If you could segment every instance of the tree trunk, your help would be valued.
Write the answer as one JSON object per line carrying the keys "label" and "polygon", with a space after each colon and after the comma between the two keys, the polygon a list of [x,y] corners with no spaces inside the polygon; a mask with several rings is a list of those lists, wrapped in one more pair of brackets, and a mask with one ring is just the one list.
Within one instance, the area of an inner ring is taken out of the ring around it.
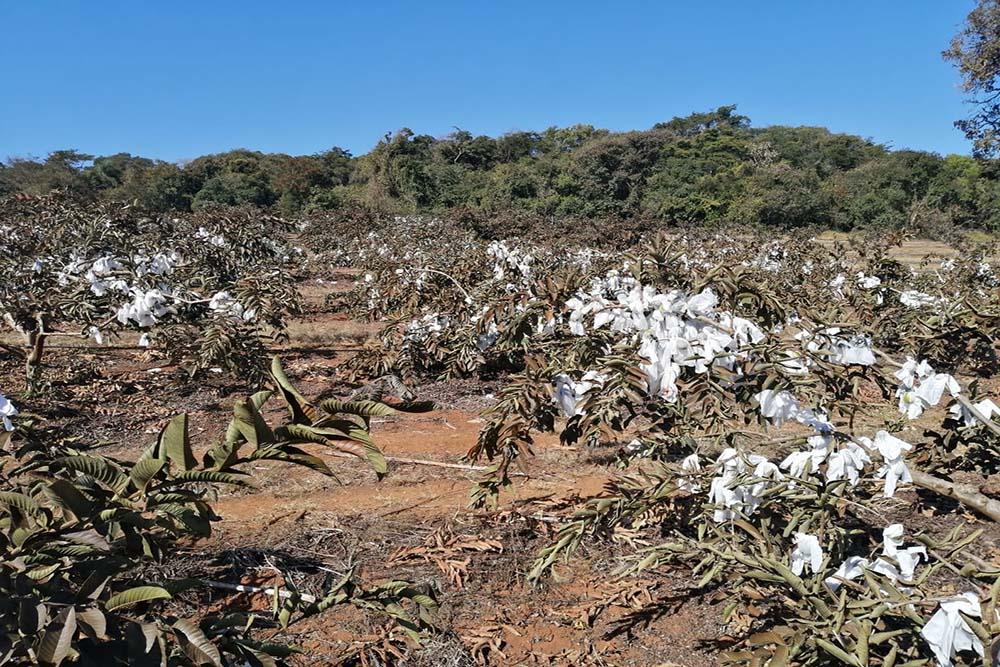
{"label": "tree trunk", "polygon": [[36,318],[36,327],[26,333],[29,352],[26,357],[25,368],[28,392],[32,393],[37,390],[41,377],[41,363],[44,351],[45,342],[47,337],[44,327],[43,317],[40,313]]}

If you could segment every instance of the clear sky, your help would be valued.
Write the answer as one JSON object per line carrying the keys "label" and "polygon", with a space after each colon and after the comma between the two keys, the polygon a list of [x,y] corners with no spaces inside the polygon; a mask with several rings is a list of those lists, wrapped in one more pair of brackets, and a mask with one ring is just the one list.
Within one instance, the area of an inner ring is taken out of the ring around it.
{"label": "clear sky", "polygon": [[488,135],[584,122],[617,130],[646,128],[671,117],[733,103],[755,124],[819,125],[864,136],[895,147],[968,154],[969,145],[951,123],[965,114],[957,73],[939,56],[974,4],[972,0],[666,0],[639,2],[517,0],[380,2],[376,1],[140,0],[0,0],[0,156],[43,156],[52,149],[73,148],[98,155],[124,151],[173,161],[239,147],[303,155],[339,145],[357,154],[367,151],[384,133],[404,127],[440,137],[457,127]]}

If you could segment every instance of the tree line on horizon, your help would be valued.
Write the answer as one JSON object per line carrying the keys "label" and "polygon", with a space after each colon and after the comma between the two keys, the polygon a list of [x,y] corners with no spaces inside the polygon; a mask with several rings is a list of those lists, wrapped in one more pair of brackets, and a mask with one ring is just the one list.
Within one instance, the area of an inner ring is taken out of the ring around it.
{"label": "tree line on horizon", "polygon": [[646,216],[681,225],[720,222],[796,227],[813,225],[846,230],[871,226],[901,228],[945,225],[1000,230],[1000,164],[996,159],[892,149],[855,135],[834,133],[821,127],[755,126],[731,105],[716,110],[672,119],[641,131],[614,132],[583,124],[537,132],[517,131],[493,137],[457,130],[441,139],[404,129],[387,135],[368,153],[356,157],[340,147],[313,155],[295,156],[242,149],[204,156],[179,164],[127,154],[92,156],[73,150],[56,151],[43,159],[10,158],[0,166],[0,194],[65,192],[82,198],[135,201],[153,211],[194,210],[220,205],[252,205],[294,215],[324,211],[364,209],[388,213],[441,213],[460,208],[487,214],[518,210],[551,217],[593,218]]}

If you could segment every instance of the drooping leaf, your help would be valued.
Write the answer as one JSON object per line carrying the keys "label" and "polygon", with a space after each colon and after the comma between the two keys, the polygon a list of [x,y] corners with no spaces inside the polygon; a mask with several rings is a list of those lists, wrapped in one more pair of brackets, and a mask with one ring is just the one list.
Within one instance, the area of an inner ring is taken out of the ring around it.
{"label": "drooping leaf", "polygon": [[827,654],[835,658],[842,663],[854,667],[861,667],[861,663],[859,663],[856,657],[848,653],[839,647],[824,639],[816,637],[814,640],[819,647]]}
{"label": "drooping leaf", "polygon": [[255,410],[260,411],[263,405],[270,399],[274,392],[270,390],[263,390],[253,394],[249,399]]}
{"label": "drooping leaf", "polygon": [[68,606],[61,611],[45,630],[37,650],[38,662],[56,667],[62,663],[72,652],[72,644],[77,630],[76,616],[74,607]]}
{"label": "drooping leaf", "polygon": [[191,447],[188,426],[188,414],[181,414],[170,420],[160,433],[158,449],[159,457],[180,466],[182,470],[191,470],[197,465]]}
{"label": "drooping leaf", "polygon": [[274,441],[274,435],[258,411],[253,405],[251,401],[238,401],[234,407],[234,423],[242,436],[255,448]]}
{"label": "drooping leaf", "polygon": [[134,662],[138,662],[143,659],[149,659],[149,655],[160,642],[160,633],[159,629],[155,623],[128,623],[126,627],[126,637],[129,645],[130,659]]}
{"label": "drooping leaf", "polygon": [[104,483],[115,490],[123,488],[129,479],[115,466],[105,458],[87,455],[76,455],[58,459],[59,463],[66,468],[92,477]]}
{"label": "drooping leaf", "polygon": [[294,442],[304,442],[327,445],[328,436],[322,433],[316,428],[311,426],[296,424],[286,424],[275,431],[281,436],[283,440]]}
{"label": "drooping leaf", "polygon": [[84,545],[97,550],[106,551],[110,549],[109,539],[96,530],[91,528],[83,530],[65,533],[64,537],[68,540],[74,543]]}
{"label": "drooping leaf", "polygon": [[58,562],[50,565],[29,570],[24,575],[35,581],[42,581],[46,579],[51,575],[62,567],[62,563]]}
{"label": "drooping leaf", "polygon": [[154,586],[139,586],[121,592],[114,595],[107,600],[105,606],[108,611],[112,611],[140,603],[160,599],[169,599],[172,597],[170,593],[162,587]]}
{"label": "drooping leaf", "polygon": [[328,476],[334,477],[333,472],[322,459],[309,454],[298,448],[287,445],[279,447],[267,447],[256,450],[249,458],[253,460],[273,460],[293,463],[307,467]]}
{"label": "drooping leaf", "polygon": [[208,518],[191,507],[176,503],[163,503],[155,506],[155,510],[172,517],[183,524],[186,528],[197,535],[206,537],[211,534],[211,526]]}
{"label": "drooping leaf", "polygon": [[17,492],[0,492],[0,506],[5,506],[10,508],[14,508],[25,514],[36,514],[39,510],[39,506],[31,497]]}
{"label": "drooping leaf", "polygon": [[272,378],[286,403],[290,411],[293,423],[298,424],[313,424],[319,416],[318,411],[300,394],[287,377],[277,356],[273,356],[272,360],[271,371]]}
{"label": "drooping leaf", "polygon": [[182,649],[189,659],[197,665],[213,665],[217,667],[222,667],[222,659],[217,647],[209,640],[201,629],[193,622],[182,619],[175,622],[172,627]]}
{"label": "drooping leaf", "polygon": [[325,428],[318,428],[292,424],[285,426],[283,432],[291,442],[304,442],[324,445],[358,457],[367,459],[369,455],[369,447],[374,447],[369,438],[360,445],[353,444],[352,440],[360,440],[360,438],[352,437],[352,433],[364,433],[366,437],[367,432],[354,425],[347,422],[339,422],[344,426],[344,430]]}
{"label": "drooping leaf", "polygon": [[99,609],[95,607],[90,607],[77,610],[77,619],[78,625],[82,632],[91,638],[97,640],[106,639],[107,621],[105,614]]}
{"label": "drooping leaf", "polygon": [[343,401],[336,399],[329,399],[322,402],[321,406],[323,410],[331,414],[343,413],[356,415],[368,418],[373,417],[383,417],[390,416],[396,413],[396,410],[385,404],[373,401]]}
{"label": "drooping leaf", "polygon": [[[367,459],[377,474],[381,477],[387,473],[387,462],[382,452],[375,444],[371,438],[369,432],[365,429],[356,427],[348,430],[348,434],[352,439],[362,443],[365,453]],[[337,442],[334,446],[340,446],[342,443]]]}
{"label": "drooping leaf", "polygon": [[134,464],[129,474],[130,480],[138,492],[143,492],[151,479],[156,476],[163,467],[165,463],[163,459],[149,458],[141,460]]}
{"label": "drooping leaf", "polygon": [[181,472],[173,478],[178,481],[227,484],[241,486],[246,486],[248,482],[244,474],[236,472],[227,472],[194,470]]}
{"label": "drooping leaf", "polygon": [[58,504],[78,518],[85,517],[93,511],[93,503],[85,497],[75,485],[65,479],[55,479],[46,488],[46,494]]}

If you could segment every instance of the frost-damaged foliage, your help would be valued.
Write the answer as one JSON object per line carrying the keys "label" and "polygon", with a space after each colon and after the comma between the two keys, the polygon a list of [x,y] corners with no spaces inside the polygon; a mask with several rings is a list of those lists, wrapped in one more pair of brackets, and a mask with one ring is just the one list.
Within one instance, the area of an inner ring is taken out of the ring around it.
{"label": "frost-damaged foliage", "polygon": [[290,270],[296,267],[298,251],[284,242],[293,225],[255,209],[219,209],[175,216],[151,214],[126,204],[86,204],[53,196],[8,198],[0,203],[0,313],[9,327],[23,334],[28,344],[27,369],[30,383],[37,384],[45,343],[52,336],[78,335],[92,338],[99,344],[128,331],[140,335],[139,345],[160,348],[188,365],[192,372],[216,366],[232,370],[254,382],[266,376],[265,341],[283,337],[286,317],[299,308]]}
{"label": "frost-damaged foliage", "polygon": [[[249,486],[254,464],[268,460],[306,466],[328,475],[333,474],[323,459],[306,453],[299,445],[314,442],[367,459],[379,475],[385,472],[385,461],[368,434],[368,415],[392,412],[383,404],[328,402],[314,407],[297,392],[274,359],[272,370],[274,391],[263,391],[237,403],[224,439],[209,450],[200,463],[193,454],[186,414],[172,419],[137,461],[117,460],[91,452],[73,443],[42,439],[27,425],[6,436],[0,505],[0,664],[247,665],[276,665],[296,649],[256,638],[256,629],[285,628],[297,620],[343,603],[389,618],[414,641],[431,629],[436,602],[429,591],[398,580],[369,588],[356,582],[352,572],[325,582],[322,596],[308,596],[288,587],[273,613],[207,613],[195,618],[179,617],[179,606],[171,602],[178,594],[212,584],[195,579],[149,579],[157,569],[146,566],[173,558],[180,542],[210,535],[211,523],[217,519],[208,497],[213,485]],[[284,399],[291,416],[287,422],[271,427],[260,412],[274,392]]]}
{"label": "frost-damaged foliage", "polygon": [[[975,555],[978,534],[960,528],[947,535],[916,534],[885,518],[898,489],[911,484],[956,498],[981,514],[1000,521],[1000,504],[938,476],[960,469],[994,470],[1000,408],[974,384],[965,389],[950,373],[996,374],[1000,288],[991,248],[964,247],[962,256],[914,271],[889,257],[887,243],[871,239],[830,250],[808,239],[725,238],[696,233],[678,240],[662,237],[627,251],[582,254],[566,248],[536,248],[514,243],[470,244],[460,252],[437,253],[430,244],[410,248],[383,241],[358,284],[356,306],[392,320],[379,343],[354,360],[356,370],[427,377],[511,371],[469,456],[493,461],[472,496],[476,504],[489,503],[509,483],[508,468],[531,451],[534,432],[557,430],[567,444],[616,446],[623,474],[604,495],[586,502],[537,561],[528,577],[536,582],[585,541],[601,541],[623,530],[643,545],[621,571],[624,577],[663,567],[690,569],[693,594],[727,601],[724,617],[736,630],[720,644],[729,661],[742,664],[947,665],[989,652],[999,630],[997,570]],[[907,423],[940,406],[948,408],[947,419],[913,444]],[[897,403],[898,415],[885,416],[888,401]]]}
{"label": "frost-damaged foliage", "polygon": [[990,258],[997,248],[962,242],[960,257],[914,270],[889,257],[889,240],[868,238],[827,248],[802,235],[779,241],[747,234],[744,239],[696,231],[674,239],[659,237],[637,247],[621,242],[622,250],[597,250],[567,246],[531,246],[519,241],[480,241],[442,221],[403,219],[382,233],[368,232],[344,243],[337,260],[364,269],[348,301],[355,315],[389,323],[351,364],[359,373],[373,377],[392,371],[408,379],[457,376],[523,368],[524,356],[549,344],[560,346],[573,327],[567,303],[595,281],[613,275],[636,278],[653,287],[696,291],[711,286],[724,303],[733,303],[736,314],[753,319],[761,312],[779,319],[812,313],[816,321],[844,325],[844,331],[870,336],[875,344],[889,350],[905,349],[943,368],[969,370],[986,375],[998,371],[996,330],[1000,326],[996,306],[1000,281]]}
{"label": "frost-damaged foliage", "polygon": [[737,630],[736,637],[717,641],[726,662],[734,664],[875,665],[934,664],[935,646],[950,658],[959,645],[942,641],[931,620],[960,593],[962,612],[950,619],[952,636],[964,637],[982,655],[1000,631],[996,610],[999,572],[968,552],[982,531],[956,529],[940,538],[924,534],[908,535],[900,523],[877,526],[885,506],[877,498],[880,484],[875,477],[833,479],[834,456],[828,456],[822,474],[787,474],[785,465],[731,448],[723,451],[712,466],[703,466],[693,457],[679,465],[659,463],[613,482],[605,497],[589,501],[561,531],[553,544],[542,552],[529,576],[536,580],[585,540],[627,532],[654,535],[655,546],[638,549],[617,574],[637,577],[659,570],[690,572],[690,592],[719,605],[721,619]]}

